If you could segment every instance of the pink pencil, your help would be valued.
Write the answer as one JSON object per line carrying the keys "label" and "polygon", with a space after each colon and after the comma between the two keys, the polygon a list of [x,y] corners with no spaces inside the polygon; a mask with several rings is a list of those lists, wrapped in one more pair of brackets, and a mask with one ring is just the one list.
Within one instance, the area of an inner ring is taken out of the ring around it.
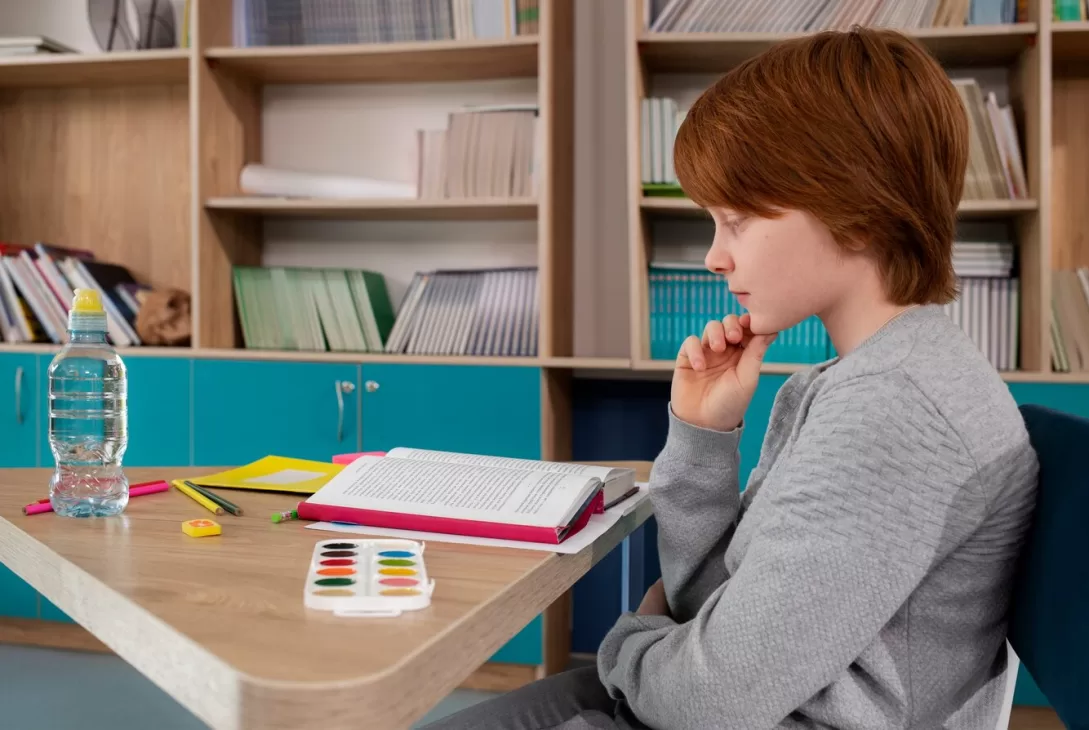
{"label": "pink pencil", "polygon": [[[164,481],[159,481],[140,484],[130,487],[129,494],[130,498],[150,494],[168,491],[171,485]],[[25,515],[30,515],[53,511],[51,503],[47,500],[27,505],[23,510]]]}

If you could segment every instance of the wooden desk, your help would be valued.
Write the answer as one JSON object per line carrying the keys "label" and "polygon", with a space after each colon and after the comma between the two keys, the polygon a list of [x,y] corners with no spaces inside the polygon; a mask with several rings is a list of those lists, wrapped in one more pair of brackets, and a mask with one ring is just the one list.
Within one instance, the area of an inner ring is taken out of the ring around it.
{"label": "wooden desk", "polygon": [[[427,565],[436,585],[431,607],[393,619],[347,619],[305,609],[302,589],[314,542],[330,535],[303,529],[307,522],[271,523],[270,513],[292,507],[299,496],[230,491],[246,515],[215,517],[223,526],[222,536],[194,539],[181,533],[181,521],[211,515],[176,490],[132,499],[125,513],[115,518],[85,520],[61,518],[51,513],[26,517],[21,508],[45,494],[50,471],[42,469],[0,470],[0,561],[201,719],[216,728],[405,728],[422,716],[650,516],[647,502],[589,548],[576,555],[436,543],[427,544]],[[208,474],[213,469],[127,469],[132,482]],[[638,478],[645,481],[649,464],[637,461]]]}

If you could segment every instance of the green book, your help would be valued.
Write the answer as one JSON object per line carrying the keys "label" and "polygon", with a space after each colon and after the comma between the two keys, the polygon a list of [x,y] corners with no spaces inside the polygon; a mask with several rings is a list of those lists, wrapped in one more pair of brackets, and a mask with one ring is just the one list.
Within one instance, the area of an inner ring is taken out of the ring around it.
{"label": "green book", "polygon": [[687,196],[679,184],[672,183],[643,183],[642,187],[644,196],[655,197],[676,197],[683,198]]}
{"label": "green book", "polygon": [[376,352],[382,352],[394,323],[394,313],[384,277],[379,273],[363,270],[349,271],[349,281],[361,324],[370,350]]}
{"label": "green book", "polygon": [[1054,0],[1054,12],[1053,19],[1057,21],[1078,21],[1083,19],[1081,12],[1081,7],[1083,0]]}

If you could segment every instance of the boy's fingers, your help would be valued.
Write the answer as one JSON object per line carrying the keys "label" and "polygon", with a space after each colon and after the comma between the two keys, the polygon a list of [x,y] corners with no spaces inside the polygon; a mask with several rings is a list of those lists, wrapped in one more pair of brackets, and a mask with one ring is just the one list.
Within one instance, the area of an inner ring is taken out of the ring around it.
{"label": "boy's fingers", "polygon": [[703,349],[700,339],[693,335],[689,335],[683,342],[677,357],[677,367],[689,367],[695,370],[703,370],[706,366],[706,360],[704,356]]}
{"label": "boy's fingers", "polygon": [[735,313],[727,316],[721,321],[725,332],[726,342],[733,344],[740,344],[744,335],[744,328],[741,323],[740,319]]}
{"label": "boy's fingers", "polygon": [[713,320],[706,325],[703,335],[702,343],[714,351],[721,352],[725,350],[727,342],[726,337],[725,330],[721,321]]}

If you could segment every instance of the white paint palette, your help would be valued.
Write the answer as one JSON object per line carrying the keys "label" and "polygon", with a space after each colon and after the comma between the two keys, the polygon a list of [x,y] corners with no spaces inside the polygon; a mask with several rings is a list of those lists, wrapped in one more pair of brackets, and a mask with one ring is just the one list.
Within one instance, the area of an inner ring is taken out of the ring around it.
{"label": "white paint palette", "polygon": [[380,616],[399,616],[403,611],[418,610],[429,606],[435,582],[429,579],[423,557],[425,544],[417,541],[393,539],[359,539],[340,538],[320,541],[315,545],[305,587],[305,605],[312,609],[330,611],[339,616],[375,617]]}

